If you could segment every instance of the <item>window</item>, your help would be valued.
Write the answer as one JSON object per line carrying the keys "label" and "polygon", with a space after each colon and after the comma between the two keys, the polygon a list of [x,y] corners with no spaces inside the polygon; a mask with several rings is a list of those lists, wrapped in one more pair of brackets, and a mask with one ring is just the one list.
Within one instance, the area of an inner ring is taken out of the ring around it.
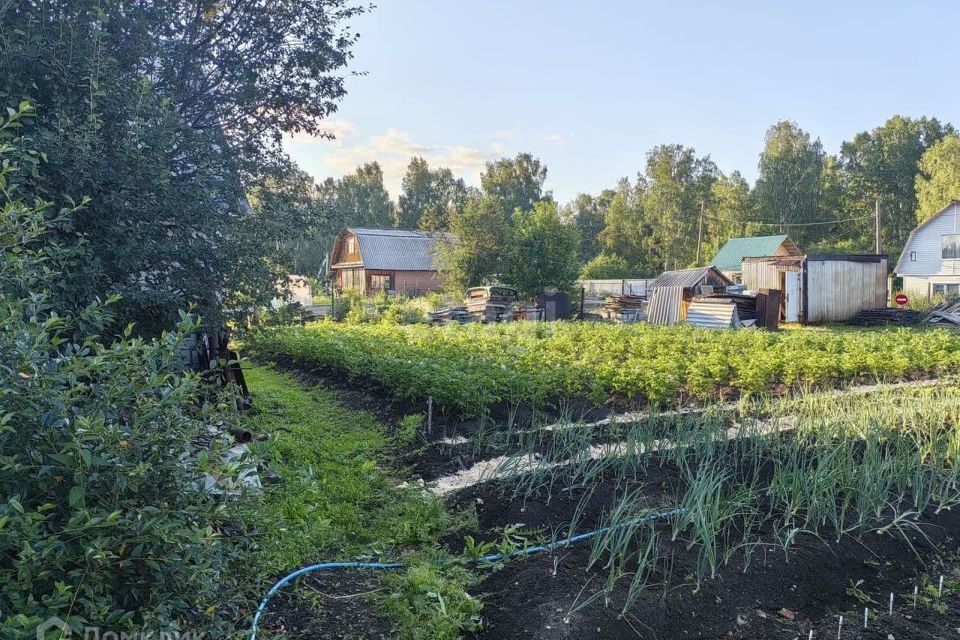
{"label": "window", "polygon": [[960,259],[960,234],[949,234],[941,236],[942,240],[942,259]]}
{"label": "window", "polygon": [[370,288],[373,290],[393,290],[393,282],[392,275],[386,274],[372,274],[370,277]]}
{"label": "window", "polygon": [[960,283],[934,283],[932,286],[932,293],[934,297],[951,298],[960,295]]}
{"label": "window", "polygon": [[352,236],[347,239],[347,252],[350,256],[355,253],[355,238]]}
{"label": "window", "polygon": [[917,255],[916,251],[910,251],[909,256],[909,260],[914,263],[917,259]]}

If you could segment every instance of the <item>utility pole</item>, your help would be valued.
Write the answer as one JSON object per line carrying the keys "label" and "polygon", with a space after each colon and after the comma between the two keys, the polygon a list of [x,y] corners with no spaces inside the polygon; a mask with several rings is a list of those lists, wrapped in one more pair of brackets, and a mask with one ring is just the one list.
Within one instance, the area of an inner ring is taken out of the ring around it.
{"label": "utility pole", "polygon": [[696,263],[699,267],[701,263],[701,251],[703,235],[703,230],[704,212],[705,204],[702,199],[701,203],[697,243],[696,254]]}
{"label": "utility pole", "polygon": [[879,205],[879,198],[876,198],[875,203],[875,254],[881,254],[882,252],[881,220]]}

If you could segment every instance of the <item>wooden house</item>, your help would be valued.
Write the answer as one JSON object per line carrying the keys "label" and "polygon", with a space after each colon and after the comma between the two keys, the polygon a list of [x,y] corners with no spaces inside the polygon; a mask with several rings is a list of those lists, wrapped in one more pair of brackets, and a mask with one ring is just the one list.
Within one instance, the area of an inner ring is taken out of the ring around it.
{"label": "wooden house", "polygon": [[669,325],[680,323],[686,318],[686,313],[694,296],[703,293],[711,293],[724,290],[728,286],[734,284],[730,279],[713,266],[664,272],[648,285],[649,301],[647,312],[647,319],[650,324]]}
{"label": "wooden house", "polygon": [[894,272],[903,279],[903,289],[908,296],[926,299],[934,297],[954,297],[960,294],[960,201],[955,200],[914,229],[909,236]]}
{"label": "wooden house", "polygon": [[440,276],[436,253],[438,243],[451,241],[449,234],[393,229],[346,228],[336,238],[332,252],[330,271],[338,289],[358,288],[369,294],[381,290],[399,293],[421,293],[442,289],[443,282]]}
{"label": "wooden house", "polygon": [[743,259],[750,257],[774,257],[797,256],[801,254],[797,245],[786,235],[765,236],[732,238],[725,243],[714,257],[710,264],[715,267],[735,283],[742,283]]}
{"label": "wooden house", "polygon": [[849,321],[861,310],[887,307],[888,283],[887,274],[888,256],[876,254],[833,255],[829,254],[774,257],[750,257],[743,260],[743,283],[748,290],[777,289],[782,292],[781,300],[782,318],[787,322],[817,323]]}

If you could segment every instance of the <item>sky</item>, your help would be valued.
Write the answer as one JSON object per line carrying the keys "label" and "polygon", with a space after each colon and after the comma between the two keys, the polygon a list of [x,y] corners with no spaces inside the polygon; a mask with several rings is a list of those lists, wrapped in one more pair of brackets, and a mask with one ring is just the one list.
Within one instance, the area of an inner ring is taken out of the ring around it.
{"label": "sky", "polygon": [[350,23],[359,36],[346,85],[348,94],[325,127],[336,140],[296,136],[285,142],[291,157],[318,181],[348,173],[363,162],[380,161],[391,196],[396,200],[405,168],[413,155],[423,156],[432,167],[445,166],[475,186],[486,161],[530,151],[549,167],[546,186],[562,204],[582,192],[594,194],[643,169],[646,153],[657,144],[680,143],[711,157],[725,174],[737,169],[752,183],[767,127],[780,120],[792,120],[821,141],[829,154],[858,132],[875,128],[893,115],[933,116],[960,126],[960,86],[953,30],[960,17],[960,2],[911,1],[755,2],[504,0],[379,0],[379,6]]}

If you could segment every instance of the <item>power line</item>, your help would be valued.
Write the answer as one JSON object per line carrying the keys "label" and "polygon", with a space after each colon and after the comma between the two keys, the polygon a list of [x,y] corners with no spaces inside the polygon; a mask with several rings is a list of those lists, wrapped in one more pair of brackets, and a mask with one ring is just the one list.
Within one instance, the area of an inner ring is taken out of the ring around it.
{"label": "power line", "polygon": [[800,223],[794,222],[771,222],[759,220],[734,220],[707,214],[702,214],[705,218],[730,224],[754,224],[771,226],[794,227],[798,227],[824,225],[829,225],[873,218],[873,214],[865,215],[842,219],[812,222],[804,222]]}

